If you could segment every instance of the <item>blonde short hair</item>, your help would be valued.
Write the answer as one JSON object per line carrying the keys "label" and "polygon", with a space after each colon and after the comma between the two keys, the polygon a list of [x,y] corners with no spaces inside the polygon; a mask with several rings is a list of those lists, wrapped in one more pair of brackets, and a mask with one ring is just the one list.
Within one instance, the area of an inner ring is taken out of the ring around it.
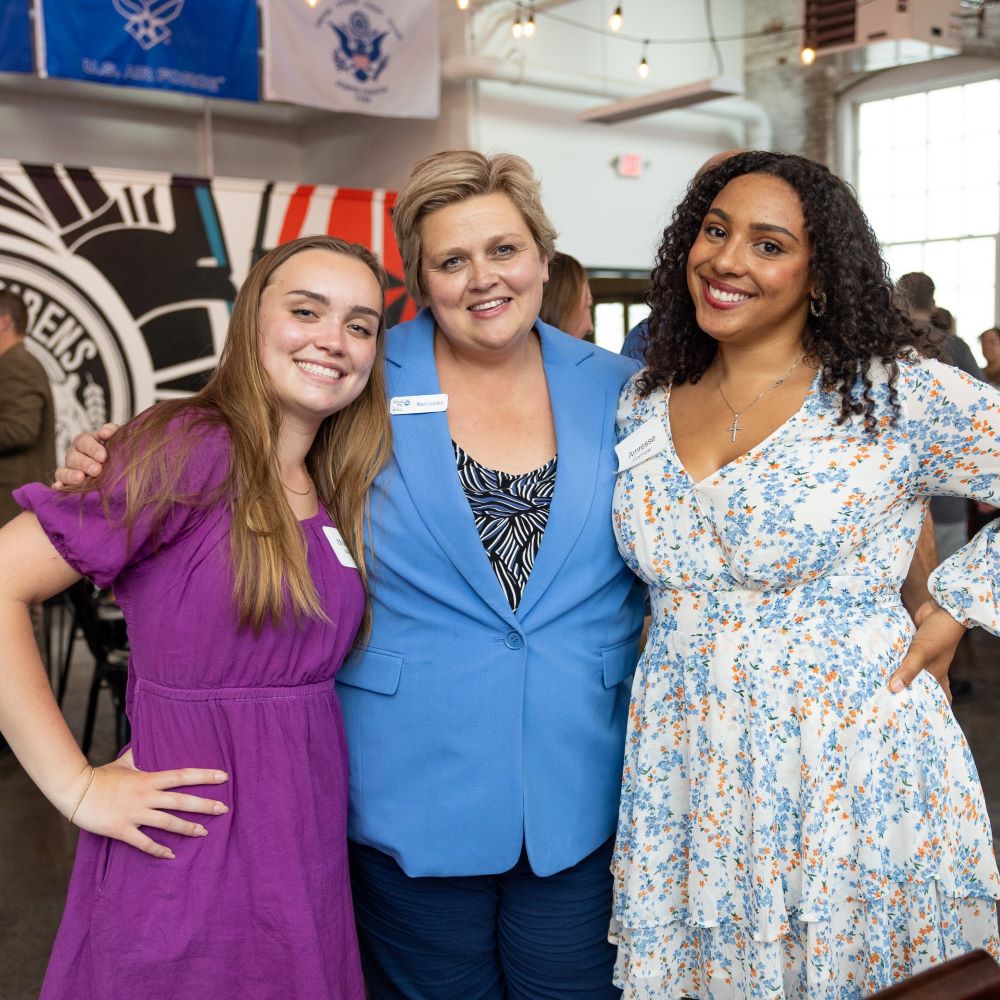
{"label": "blonde short hair", "polygon": [[449,150],[436,153],[417,162],[398,194],[392,214],[393,226],[402,261],[407,289],[414,300],[423,301],[425,296],[421,265],[422,249],[420,226],[426,216],[446,206],[470,197],[501,193],[507,195],[521,214],[543,256],[550,260],[555,252],[556,231],[541,205],[540,184],[528,162],[516,154],[504,153],[487,156],[474,150]]}

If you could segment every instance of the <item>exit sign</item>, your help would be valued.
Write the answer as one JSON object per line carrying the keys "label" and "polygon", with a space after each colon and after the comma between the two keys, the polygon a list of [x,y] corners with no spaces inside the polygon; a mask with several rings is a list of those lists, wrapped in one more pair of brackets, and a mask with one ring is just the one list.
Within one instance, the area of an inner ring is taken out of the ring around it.
{"label": "exit sign", "polygon": [[619,155],[613,160],[618,176],[630,178],[637,178],[641,177],[643,171],[644,165],[642,157],[638,154],[632,153],[624,153]]}

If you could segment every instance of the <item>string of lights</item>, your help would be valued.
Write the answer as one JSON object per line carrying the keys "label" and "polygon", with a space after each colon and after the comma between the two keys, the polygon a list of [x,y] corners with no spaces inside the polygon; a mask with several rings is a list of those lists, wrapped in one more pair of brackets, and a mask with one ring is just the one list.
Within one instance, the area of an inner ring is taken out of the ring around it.
{"label": "string of lights", "polygon": [[[710,43],[714,40],[709,36],[688,37],[684,38],[672,37],[647,37],[632,35],[621,32],[624,25],[624,4],[618,3],[609,18],[607,27],[602,27],[568,17],[550,10],[540,9],[536,11],[536,17],[588,32],[639,44],[647,41],[650,46],[704,44]],[[800,32],[805,25],[798,23],[793,25],[776,24],[756,31],[716,36],[715,41],[723,42],[744,40]],[[471,6],[470,0],[455,0],[459,10],[468,11]],[[526,7],[524,3],[510,0],[516,21],[519,8]],[[863,4],[873,0],[859,0]]]}
{"label": "string of lights", "polygon": [[[641,46],[641,56],[635,72],[642,78],[647,78],[650,72],[649,49],[655,46],[712,44],[720,74],[722,70],[721,53],[718,46],[720,42],[741,41],[803,32],[805,25],[801,23],[789,25],[775,23],[758,30],[726,35],[715,35],[712,26],[710,0],[705,0],[706,18],[708,29],[707,36],[679,38],[675,37],[643,37],[622,32],[625,22],[624,3],[616,3],[605,27],[577,20],[544,8],[537,11],[537,16],[568,27]],[[535,3],[526,4],[520,0],[510,0],[515,9],[511,33],[516,38],[531,38],[535,33]],[[815,51],[808,46],[799,51],[803,64],[811,65],[816,57]],[[457,9],[467,11],[470,7],[470,0],[456,0]],[[875,0],[857,0],[857,6],[867,5]],[[999,0],[982,0],[988,4]],[[525,6],[528,11],[526,19],[524,13]]]}

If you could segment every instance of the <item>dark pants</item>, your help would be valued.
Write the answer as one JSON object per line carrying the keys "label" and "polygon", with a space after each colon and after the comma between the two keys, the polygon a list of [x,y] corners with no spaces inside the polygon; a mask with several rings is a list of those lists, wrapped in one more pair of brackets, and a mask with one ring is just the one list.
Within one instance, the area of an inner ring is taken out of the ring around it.
{"label": "dark pants", "polygon": [[456,877],[408,877],[389,855],[355,843],[350,844],[352,886],[365,981],[372,1000],[596,1000],[616,1000],[621,994],[611,983],[616,949],[606,941],[611,912],[612,884],[609,870],[613,838],[572,868],[544,878],[533,874],[524,851],[514,867],[499,875]]}

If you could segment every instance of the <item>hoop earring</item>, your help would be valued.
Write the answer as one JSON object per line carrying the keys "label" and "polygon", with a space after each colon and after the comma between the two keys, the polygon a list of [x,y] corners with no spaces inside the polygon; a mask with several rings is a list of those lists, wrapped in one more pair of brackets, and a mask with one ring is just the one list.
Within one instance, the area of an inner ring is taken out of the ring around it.
{"label": "hoop earring", "polygon": [[827,298],[825,292],[821,291],[818,296],[810,298],[809,310],[813,317],[818,318],[822,317],[825,313],[827,309]]}

